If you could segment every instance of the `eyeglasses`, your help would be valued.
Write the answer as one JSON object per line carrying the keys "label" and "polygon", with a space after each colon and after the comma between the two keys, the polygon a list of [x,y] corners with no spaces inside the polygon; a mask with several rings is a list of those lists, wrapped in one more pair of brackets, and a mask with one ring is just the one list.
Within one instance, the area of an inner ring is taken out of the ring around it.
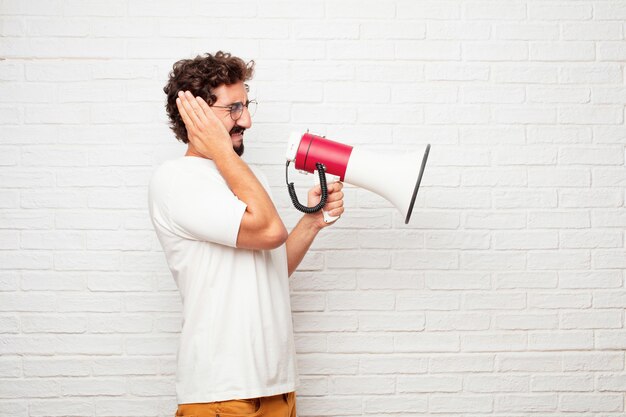
{"label": "eyeglasses", "polygon": [[244,107],[246,107],[250,114],[250,118],[255,114],[257,104],[256,100],[247,100],[246,103],[236,102],[228,106],[220,106],[214,105],[210,107],[215,107],[220,108],[229,109],[231,119],[235,121],[240,119],[243,113]]}

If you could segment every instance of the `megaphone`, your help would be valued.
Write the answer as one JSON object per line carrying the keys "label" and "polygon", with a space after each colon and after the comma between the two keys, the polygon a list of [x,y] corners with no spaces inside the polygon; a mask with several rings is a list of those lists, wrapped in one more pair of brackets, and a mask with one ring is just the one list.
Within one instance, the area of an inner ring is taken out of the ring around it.
{"label": "megaphone", "polygon": [[312,173],[317,170],[319,175],[322,194],[321,202],[313,207],[306,207],[298,202],[293,183],[289,183],[287,170],[286,181],[293,204],[299,210],[306,213],[318,212],[325,204],[327,196],[326,187],[326,173],[339,177],[340,181],[372,191],[389,201],[401,212],[405,219],[405,225],[409,222],[430,150],[430,144],[426,145],[423,153],[386,156],[358,147],[354,147],[327,139],[322,136],[307,133],[295,132],[290,134],[286,155],[286,171],[291,161],[295,163],[295,168],[301,172]]}

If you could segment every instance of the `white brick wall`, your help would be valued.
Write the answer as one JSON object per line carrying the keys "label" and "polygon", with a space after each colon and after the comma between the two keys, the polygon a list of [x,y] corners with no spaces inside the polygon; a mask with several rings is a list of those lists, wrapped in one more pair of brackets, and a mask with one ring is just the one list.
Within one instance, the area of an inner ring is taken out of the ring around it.
{"label": "white brick wall", "polygon": [[[406,226],[390,204],[367,191],[346,187],[346,213],[339,223],[321,234],[292,280],[292,306],[302,386],[297,395],[300,416],[539,415],[624,416],[626,384],[625,196],[626,8],[625,0],[381,1],[194,1],[183,3],[160,0],[0,0],[0,416],[172,416],[176,404],[173,390],[180,301],[147,215],[146,186],[155,165],[185,152],[167,129],[162,88],[173,61],[220,48],[258,62],[252,94],[261,102],[248,141],[246,159],[266,170],[285,223],[293,227],[299,215],[289,204],[282,172],[283,147],[290,130],[301,127],[353,145],[404,153],[431,142],[431,156],[411,224]],[[298,178],[304,189],[312,178]]]}

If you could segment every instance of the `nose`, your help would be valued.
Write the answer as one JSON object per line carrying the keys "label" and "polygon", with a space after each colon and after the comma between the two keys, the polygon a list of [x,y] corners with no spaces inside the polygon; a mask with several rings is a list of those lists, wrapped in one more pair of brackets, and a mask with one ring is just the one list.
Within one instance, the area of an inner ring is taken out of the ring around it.
{"label": "nose", "polygon": [[252,123],[250,113],[247,107],[244,107],[241,117],[237,120],[236,124],[239,126],[247,129],[251,127]]}

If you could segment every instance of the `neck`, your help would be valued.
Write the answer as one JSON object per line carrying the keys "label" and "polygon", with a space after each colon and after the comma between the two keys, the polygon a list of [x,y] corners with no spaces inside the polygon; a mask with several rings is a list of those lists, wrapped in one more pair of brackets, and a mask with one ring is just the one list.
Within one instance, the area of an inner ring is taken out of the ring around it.
{"label": "neck", "polygon": [[207,159],[211,159],[209,158],[207,158],[203,155],[196,151],[194,147],[189,142],[188,146],[185,156],[193,156]]}

